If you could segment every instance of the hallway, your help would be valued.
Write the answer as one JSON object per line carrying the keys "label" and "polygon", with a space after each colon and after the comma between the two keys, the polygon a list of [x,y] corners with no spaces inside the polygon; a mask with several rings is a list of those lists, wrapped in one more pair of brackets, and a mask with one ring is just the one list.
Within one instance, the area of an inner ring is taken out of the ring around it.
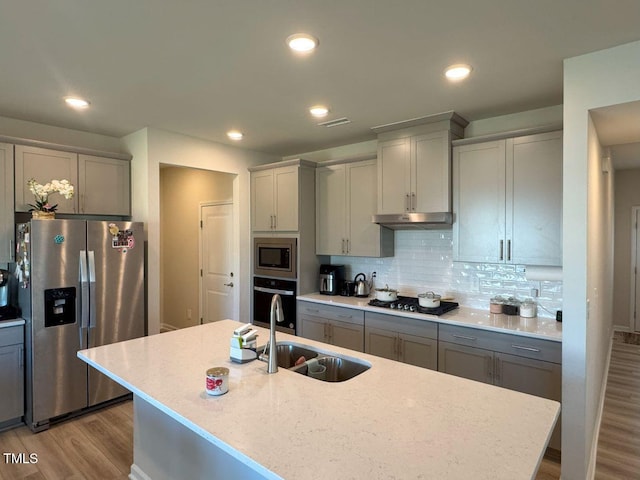
{"label": "hallway", "polygon": [[614,336],[606,390],[603,414],[600,428],[595,479],[600,480],[640,479],[640,334],[619,332],[615,332]]}

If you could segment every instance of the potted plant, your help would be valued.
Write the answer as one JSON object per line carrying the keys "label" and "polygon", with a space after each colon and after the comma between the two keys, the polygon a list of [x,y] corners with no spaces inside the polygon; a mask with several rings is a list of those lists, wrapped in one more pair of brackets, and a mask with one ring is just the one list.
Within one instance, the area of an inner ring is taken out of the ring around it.
{"label": "potted plant", "polygon": [[67,179],[59,180],[53,180],[43,185],[38,183],[32,178],[27,183],[28,187],[35,197],[35,204],[28,204],[32,208],[28,211],[32,212],[32,218],[45,219],[55,218],[55,212],[58,206],[57,204],[53,205],[49,204],[49,196],[54,193],[58,193],[67,199],[71,199],[74,194],[74,188]]}

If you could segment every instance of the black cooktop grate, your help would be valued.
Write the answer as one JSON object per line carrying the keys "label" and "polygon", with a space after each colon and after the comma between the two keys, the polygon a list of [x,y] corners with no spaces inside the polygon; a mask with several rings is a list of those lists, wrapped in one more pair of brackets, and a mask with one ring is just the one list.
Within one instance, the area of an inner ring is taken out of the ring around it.
{"label": "black cooktop grate", "polygon": [[[417,298],[413,297],[406,297],[400,296],[397,300],[390,302],[384,302],[373,298],[369,303],[370,306],[377,306],[377,307],[393,309],[400,311],[405,311],[421,313],[439,316],[452,310],[456,309],[459,305],[457,302],[441,301],[439,307],[431,308],[421,307]],[[405,308],[406,305],[410,308]]]}

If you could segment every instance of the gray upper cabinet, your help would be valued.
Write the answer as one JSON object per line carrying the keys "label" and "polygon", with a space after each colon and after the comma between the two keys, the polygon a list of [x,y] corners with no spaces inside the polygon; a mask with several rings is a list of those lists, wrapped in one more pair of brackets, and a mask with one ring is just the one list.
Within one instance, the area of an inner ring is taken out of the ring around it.
{"label": "gray upper cabinet", "polygon": [[34,197],[27,185],[28,180],[33,178],[39,183],[43,184],[55,179],[67,179],[75,188],[74,197],[68,200],[56,193],[50,198],[52,202],[58,204],[57,213],[78,214],[112,215],[129,216],[131,211],[130,200],[130,164],[128,160],[68,152],[23,145],[15,145],[15,210],[21,212],[30,211],[30,204],[34,202]]}
{"label": "gray upper cabinet", "polygon": [[11,144],[0,143],[0,186],[2,190],[0,193],[0,263],[8,263],[13,261],[14,221],[14,164],[13,160],[14,152],[14,146]]}
{"label": "gray upper cabinet", "polygon": [[376,159],[323,166],[316,168],[316,255],[336,255],[378,257],[393,255],[393,232],[371,222],[371,217],[376,213],[377,203],[377,174]]}
{"label": "gray upper cabinet", "polygon": [[315,198],[315,163],[299,159],[262,166],[250,168],[251,184],[251,219],[253,232],[297,232],[302,229],[301,225],[305,222],[305,217],[314,218],[313,206]]}
{"label": "gray upper cabinet", "polygon": [[453,203],[455,219],[453,228],[454,260],[458,261],[561,266],[562,259],[562,131],[455,146],[453,150]]}
{"label": "gray upper cabinet", "polygon": [[130,196],[130,161],[80,154],[78,158],[78,192],[79,212],[85,214],[106,214],[127,216],[131,214]]}
{"label": "gray upper cabinet", "polygon": [[451,178],[451,132],[446,130],[436,132],[378,141],[378,214],[394,214],[406,212],[448,212],[451,208],[450,194]]}
{"label": "gray upper cabinet", "polygon": [[77,192],[78,186],[78,154],[74,153],[47,149],[32,146],[16,145],[15,150],[15,209],[19,212],[26,212],[33,208],[28,205],[36,202],[34,197],[26,183],[32,178],[41,184],[45,184],[53,179],[61,180],[66,178],[75,188],[75,195],[70,199],[66,199],[56,192],[50,198],[51,202],[58,205],[57,212],[70,214],[79,213]]}

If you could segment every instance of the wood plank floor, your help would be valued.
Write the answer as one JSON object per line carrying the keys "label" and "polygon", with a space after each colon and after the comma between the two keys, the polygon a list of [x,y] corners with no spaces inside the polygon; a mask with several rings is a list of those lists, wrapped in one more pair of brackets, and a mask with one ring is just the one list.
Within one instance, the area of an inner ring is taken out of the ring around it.
{"label": "wood plank floor", "polygon": [[0,458],[0,480],[58,480],[62,479],[77,480],[98,479],[103,480],[127,479],[133,459],[133,410],[131,400],[52,426],[50,429],[34,435],[26,426],[0,433],[0,453],[29,454],[36,453],[38,463],[12,463],[5,458]]}
{"label": "wood plank floor", "polygon": [[640,335],[615,332],[614,337],[599,437],[595,479],[602,480],[640,479],[640,344]]}

